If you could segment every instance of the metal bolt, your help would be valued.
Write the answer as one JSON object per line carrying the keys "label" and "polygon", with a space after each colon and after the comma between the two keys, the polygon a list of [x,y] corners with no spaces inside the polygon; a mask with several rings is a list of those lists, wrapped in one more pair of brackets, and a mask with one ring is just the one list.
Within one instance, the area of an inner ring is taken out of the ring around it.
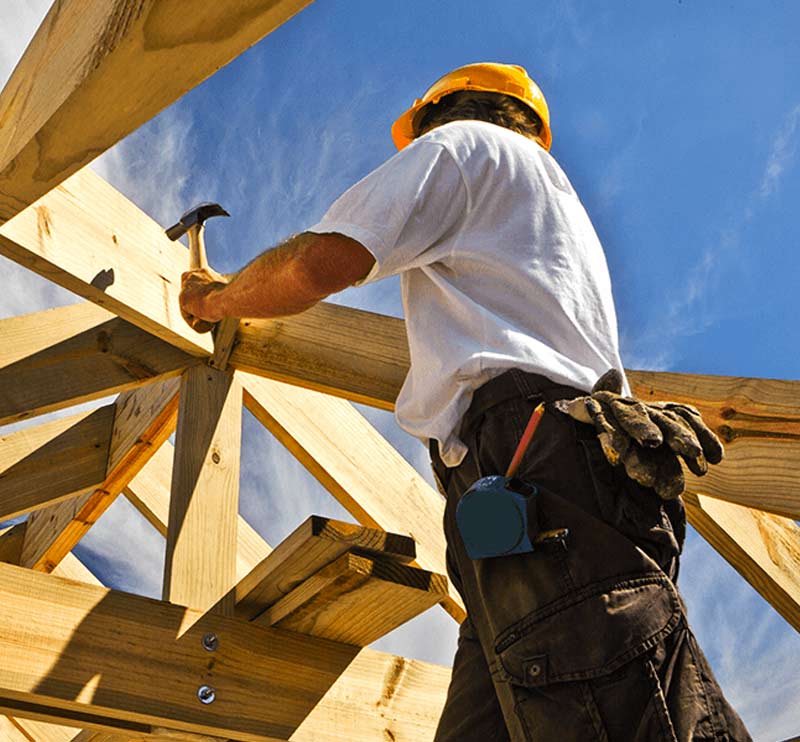
{"label": "metal bolt", "polygon": [[216,698],[216,694],[215,689],[207,685],[203,685],[198,688],[197,695],[198,698],[205,706],[214,702]]}
{"label": "metal bolt", "polygon": [[215,651],[218,647],[219,641],[217,635],[213,633],[208,633],[203,636],[202,640],[202,644],[205,649],[210,652]]}

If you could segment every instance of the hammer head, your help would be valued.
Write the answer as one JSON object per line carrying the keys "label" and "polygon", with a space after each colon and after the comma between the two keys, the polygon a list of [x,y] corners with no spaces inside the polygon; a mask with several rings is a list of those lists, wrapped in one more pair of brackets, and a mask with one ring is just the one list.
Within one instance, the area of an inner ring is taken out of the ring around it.
{"label": "hammer head", "polygon": [[211,217],[218,216],[230,216],[228,212],[217,203],[209,202],[203,202],[190,209],[184,213],[176,224],[166,230],[166,234],[173,242],[186,233],[191,226],[198,225],[202,225],[205,220]]}

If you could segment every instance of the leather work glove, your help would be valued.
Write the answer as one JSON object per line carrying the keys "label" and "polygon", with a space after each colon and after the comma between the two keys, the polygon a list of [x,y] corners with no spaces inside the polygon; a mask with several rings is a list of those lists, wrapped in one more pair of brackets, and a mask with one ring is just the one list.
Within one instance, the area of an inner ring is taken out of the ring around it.
{"label": "leather work glove", "polygon": [[569,400],[559,400],[554,403],[556,408],[576,420],[594,426],[605,457],[614,466],[623,465],[628,476],[643,486],[653,488],[662,499],[675,499],[685,490],[685,480],[678,456],[682,458],[691,472],[700,477],[707,472],[708,464],[717,464],[723,459],[723,448],[718,438],[704,422],[698,410],[690,405],[673,402],[644,403],[634,398],[621,396],[622,378],[617,369],[611,369],[600,378],[589,395]]}

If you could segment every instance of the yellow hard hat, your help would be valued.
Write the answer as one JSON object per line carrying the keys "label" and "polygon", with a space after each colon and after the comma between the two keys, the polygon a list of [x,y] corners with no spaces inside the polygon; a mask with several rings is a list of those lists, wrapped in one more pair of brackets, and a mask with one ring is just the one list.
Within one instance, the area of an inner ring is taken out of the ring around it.
{"label": "yellow hard hat", "polygon": [[399,151],[416,138],[413,124],[417,113],[427,105],[438,103],[442,97],[455,92],[469,90],[500,93],[513,97],[527,105],[538,115],[542,122],[542,131],[537,139],[545,149],[549,151],[552,141],[548,106],[540,89],[522,66],[496,63],[478,63],[462,66],[448,73],[435,82],[425,93],[421,99],[417,99],[412,106],[396,120],[392,127],[392,138]]}

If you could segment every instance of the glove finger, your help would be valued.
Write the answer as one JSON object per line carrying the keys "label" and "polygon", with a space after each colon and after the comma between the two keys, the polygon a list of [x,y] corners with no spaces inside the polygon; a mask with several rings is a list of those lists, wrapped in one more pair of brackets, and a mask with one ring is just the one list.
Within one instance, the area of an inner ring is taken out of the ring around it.
{"label": "glove finger", "polygon": [[602,375],[593,386],[592,390],[592,394],[601,391],[608,391],[616,394],[620,394],[622,390],[622,375],[617,369],[611,368]]}
{"label": "glove finger", "polygon": [[654,423],[660,428],[669,447],[676,453],[687,458],[696,458],[702,454],[702,448],[692,428],[680,416],[669,410],[648,409],[649,414]]}
{"label": "glove finger", "polygon": [[689,405],[671,403],[668,408],[691,426],[698,440],[708,464],[719,464],[724,456],[724,448],[718,437],[706,424],[697,410]]}
{"label": "glove finger", "polygon": [[681,495],[685,488],[685,478],[677,456],[667,449],[662,447],[658,467],[659,471],[655,488],[657,493],[662,499],[667,500],[675,499]]}
{"label": "glove finger", "polygon": [[645,452],[647,450],[633,444],[628,450],[623,458],[623,464],[627,475],[632,479],[644,487],[653,488],[656,480],[656,469],[651,460],[646,457]]}
{"label": "glove finger", "polygon": [[697,476],[702,476],[706,474],[708,470],[708,463],[704,455],[701,453],[700,455],[694,458],[690,457],[683,457],[690,471]]}
{"label": "glove finger", "polygon": [[621,397],[607,393],[598,393],[597,398],[609,405],[614,416],[622,429],[629,436],[641,446],[652,448],[659,446],[663,441],[662,432],[650,419],[645,405],[637,400]]}
{"label": "glove finger", "polygon": [[593,421],[586,408],[585,402],[588,397],[580,397],[572,399],[564,399],[558,400],[553,403],[554,407],[561,412],[568,415],[577,421],[587,424],[593,424]]}
{"label": "glove finger", "polygon": [[668,447],[662,447],[655,449],[649,449],[636,446],[631,446],[625,457],[624,462],[626,473],[641,485],[655,490],[661,499],[673,499],[679,496],[683,491],[685,486],[684,475],[677,457]]}
{"label": "glove finger", "polygon": [[603,452],[607,459],[614,467],[620,463],[622,457],[630,446],[630,439],[618,425],[609,409],[593,398],[587,396],[585,404],[586,408],[594,423]]}

